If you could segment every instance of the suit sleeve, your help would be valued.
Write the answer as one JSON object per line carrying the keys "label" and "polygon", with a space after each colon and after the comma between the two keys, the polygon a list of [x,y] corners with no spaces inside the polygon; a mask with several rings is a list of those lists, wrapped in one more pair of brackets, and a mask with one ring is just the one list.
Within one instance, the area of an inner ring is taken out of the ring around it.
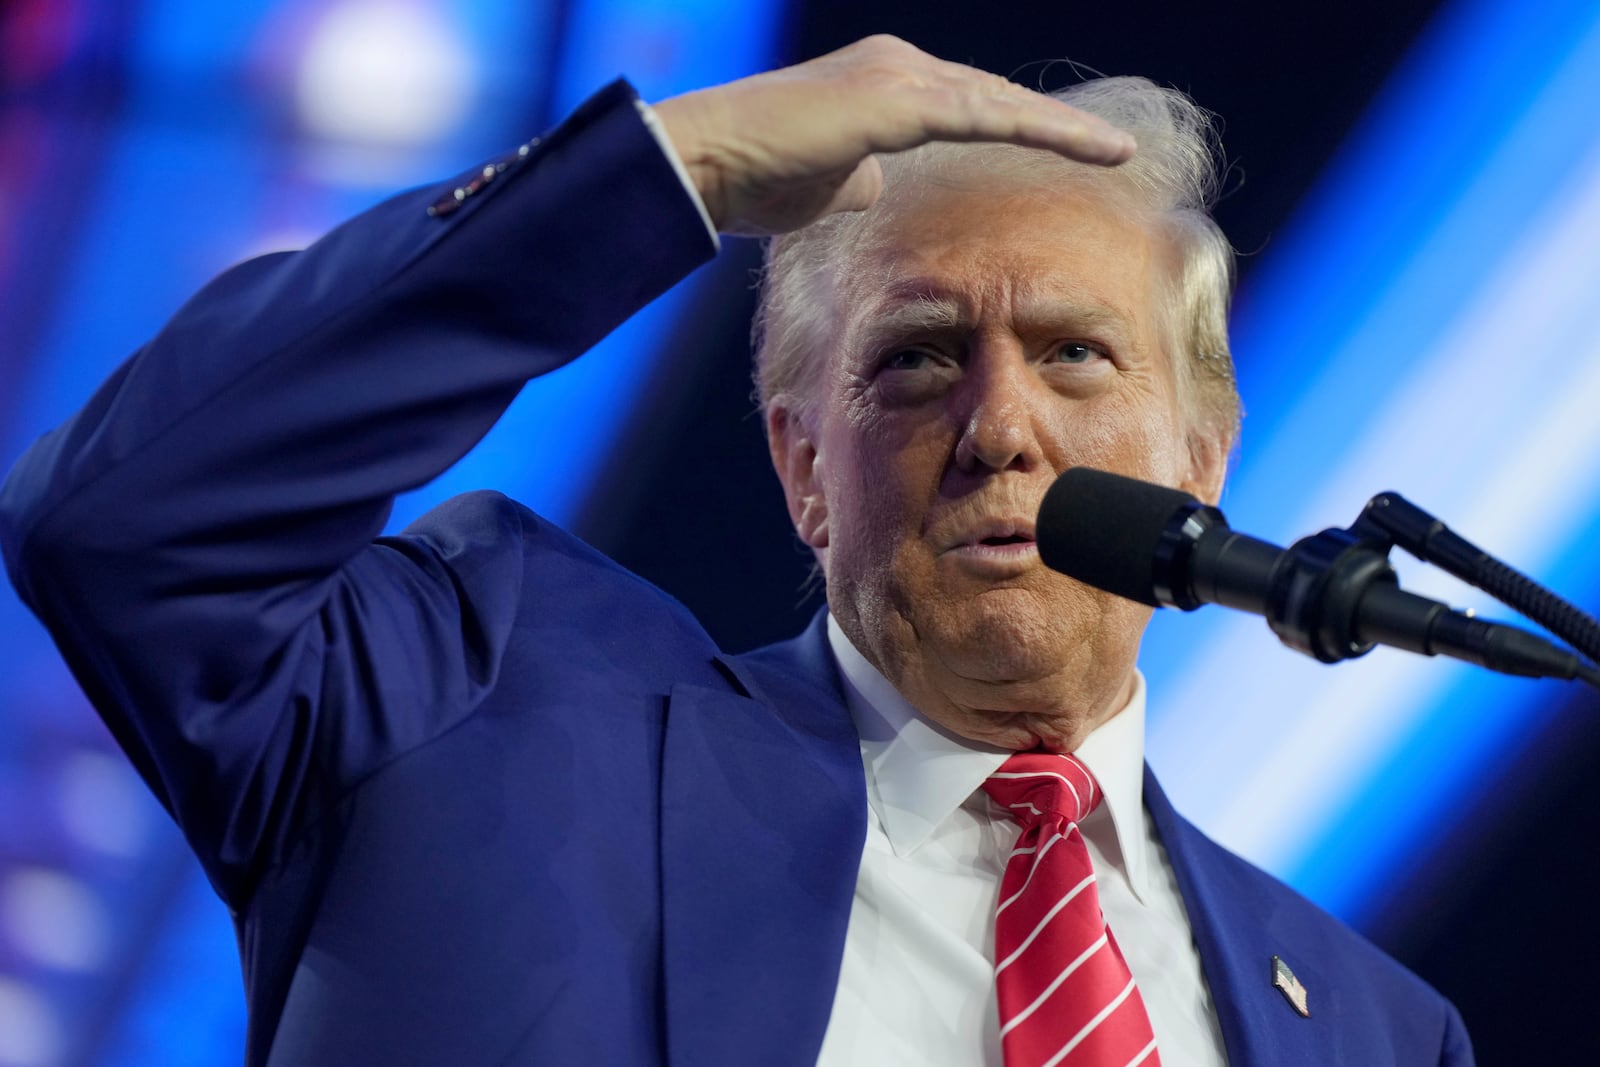
{"label": "suit sleeve", "polygon": [[1459,1013],[1455,1006],[1447,1002],[1447,1015],[1443,1046],[1439,1062],[1441,1067],[1475,1067],[1475,1060],[1469,1036]]}
{"label": "suit sleeve", "polygon": [[345,224],[303,252],[250,260],[211,282],[97,391],[79,414],[34,444],[0,488],[0,547],[21,597],[46,623],[75,675],[153,790],[179,822],[223,897],[237,907],[262,869],[360,778],[459,721],[493,682],[521,566],[517,508],[464,530],[457,543],[405,538],[375,544],[395,495],[445,471],[487,431],[526,380],[568,362],[714,252],[699,211],[638,114],[632,89],[617,82],[444,216],[427,210],[452,185],[404,194]]}

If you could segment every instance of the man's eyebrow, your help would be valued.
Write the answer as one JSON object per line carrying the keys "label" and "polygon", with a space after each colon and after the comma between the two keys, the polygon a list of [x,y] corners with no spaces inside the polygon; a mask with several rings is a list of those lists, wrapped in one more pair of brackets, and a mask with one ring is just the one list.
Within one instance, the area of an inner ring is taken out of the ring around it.
{"label": "man's eyebrow", "polygon": [[[923,285],[890,288],[863,324],[861,335],[862,347],[871,348],[903,338],[968,331],[975,327],[974,319],[965,303],[957,298]],[[1025,324],[1036,324],[1043,327],[1077,330],[1109,330],[1127,328],[1127,316],[1117,309],[1097,302],[1041,293],[1021,299],[1021,315]]]}
{"label": "man's eyebrow", "polygon": [[947,333],[971,326],[971,318],[960,302],[951,297],[921,289],[896,293],[892,289],[870,314],[863,325],[862,338],[865,347],[869,348],[898,339],[923,334]]}

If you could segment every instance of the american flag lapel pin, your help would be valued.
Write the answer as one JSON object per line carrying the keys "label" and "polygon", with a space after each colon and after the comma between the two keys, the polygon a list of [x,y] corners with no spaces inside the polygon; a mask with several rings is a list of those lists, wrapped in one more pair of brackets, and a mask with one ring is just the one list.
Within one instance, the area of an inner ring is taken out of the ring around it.
{"label": "american flag lapel pin", "polygon": [[1309,1017],[1307,990],[1284,961],[1275,954],[1272,958],[1272,983],[1281,993],[1298,1014],[1303,1017]]}

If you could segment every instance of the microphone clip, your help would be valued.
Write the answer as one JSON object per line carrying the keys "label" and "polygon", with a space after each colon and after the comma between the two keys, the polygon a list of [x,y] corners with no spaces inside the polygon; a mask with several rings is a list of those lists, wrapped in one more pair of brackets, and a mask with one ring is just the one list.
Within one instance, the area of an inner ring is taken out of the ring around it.
{"label": "microphone clip", "polygon": [[1266,617],[1272,631],[1286,645],[1328,664],[1362,656],[1375,647],[1375,642],[1364,637],[1358,627],[1362,602],[1376,584],[1398,589],[1398,578],[1386,555],[1393,544],[1360,536],[1353,525],[1350,529],[1330,528],[1301,539],[1287,549],[1272,579],[1268,595]]}

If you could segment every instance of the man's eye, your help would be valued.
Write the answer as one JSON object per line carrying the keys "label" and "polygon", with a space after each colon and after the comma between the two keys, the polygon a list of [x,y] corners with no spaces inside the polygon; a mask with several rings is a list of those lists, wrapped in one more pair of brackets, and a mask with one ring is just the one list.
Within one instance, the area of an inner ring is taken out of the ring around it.
{"label": "man's eye", "polygon": [[1088,362],[1103,355],[1100,351],[1092,345],[1075,342],[1068,342],[1059,346],[1055,351],[1054,358],[1056,362],[1072,364]]}
{"label": "man's eye", "polygon": [[884,370],[896,370],[907,371],[923,369],[929,366],[933,358],[931,353],[918,349],[902,349],[889,353],[881,365]]}

